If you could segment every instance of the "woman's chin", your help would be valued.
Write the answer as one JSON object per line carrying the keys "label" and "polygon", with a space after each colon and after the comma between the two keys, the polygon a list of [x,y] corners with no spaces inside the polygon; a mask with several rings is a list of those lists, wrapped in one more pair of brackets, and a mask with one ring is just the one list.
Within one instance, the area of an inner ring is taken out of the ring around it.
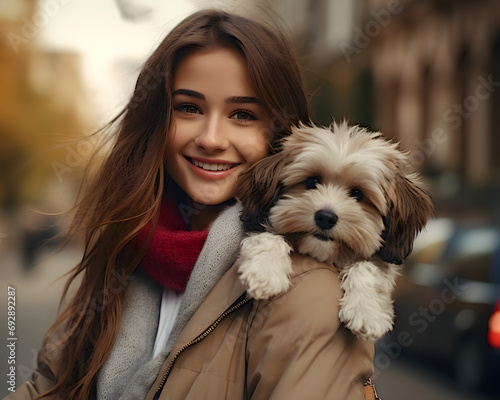
{"label": "woman's chin", "polygon": [[196,206],[203,207],[213,207],[222,206],[226,205],[229,201],[233,199],[233,197],[225,198],[220,199],[222,198],[198,197],[194,197],[196,198],[192,198],[192,199],[196,205]]}
{"label": "woman's chin", "polygon": [[215,206],[222,205],[233,198],[234,198],[234,190],[227,190],[229,189],[226,185],[214,184],[209,183],[202,186],[196,190],[188,190],[186,191],[188,195],[193,201],[199,205],[206,206]]}

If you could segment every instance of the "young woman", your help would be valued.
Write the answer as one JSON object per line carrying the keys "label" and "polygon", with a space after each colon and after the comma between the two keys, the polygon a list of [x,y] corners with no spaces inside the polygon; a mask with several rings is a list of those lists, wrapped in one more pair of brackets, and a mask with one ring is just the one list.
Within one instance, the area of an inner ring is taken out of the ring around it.
{"label": "young woman", "polygon": [[67,285],[82,276],[77,292],[46,335],[33,380],[19,387],[9,399],[233,399],[363,399],[363,383],[373,374],[373,344],[358,340],[343,327],[335,314],[340,296],[338,276],[331,268],[302,257],[295,258],[292,290],[268,301],[247,300],[233,264],[243,235],[238,206],[234,199],[238,175],[264,156],[279,150],[279,140],[290,132],[291,125],[310,120],[307,101],[296,60],[280,31],[242,17],[218,11],[201,11],[185,19],[166,37],[142,68],[132,99],[115,121],[117,137],[101,168],[82,196],[72,227],[72,233],[84,232],[85,246],[83,257]]}

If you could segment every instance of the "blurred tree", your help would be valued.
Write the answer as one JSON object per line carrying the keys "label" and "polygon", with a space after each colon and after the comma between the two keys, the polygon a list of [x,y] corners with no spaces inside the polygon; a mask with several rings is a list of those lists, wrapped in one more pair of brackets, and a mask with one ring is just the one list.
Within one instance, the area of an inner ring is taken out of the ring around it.
{"label": "blurred tree", "polygon": [[[24,22],[18,18],[10,18],[0,15],[0,168],[0,207],[4,212],[11,213],[19,206],[26,203],[36,203],[42,200],[46,193],[49,181],[54,179],[53,162],[64,158],[65,150],[60,138],[75,139],[81,136],[83,131],[83,120],[79,102],[67,102],[62,94],[64,91],[72,93],[75,97],[83,95],[79,77],[78,65],[79,61],[77,55],[43,51],[38,47],[35,40],[29,40],[17,49],[8,38],[9,33],[22,34]],[[30,12],[34,14],[34,8],[29,8]]]}

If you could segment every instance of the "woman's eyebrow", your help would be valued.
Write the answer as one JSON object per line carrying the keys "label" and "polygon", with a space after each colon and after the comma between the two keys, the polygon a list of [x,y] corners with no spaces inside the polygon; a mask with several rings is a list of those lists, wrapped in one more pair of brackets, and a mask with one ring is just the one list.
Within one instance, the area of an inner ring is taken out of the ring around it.
{"label": "woman's eyebrow", "polygon": [[173,96],[180,94],[183,95],[187,95],[187,96],[203,100],[207,100],[206,99],[205,95],[199,92],[193,90],[185,89],[178,89],[173,92]]}
{"label": "woman's eyebrow", "polygon": [[[254,103],[257,104],[262,105],[261,101],[255,97],[249,96],[230,96],[225,99],[225,102],[229,104],[231,103],[242,104]],[[202,100],[206,100],[205,95],[199,92],[193,90],[187,89],[178,89],[173,92],[173,96],[178,95],[184,95]]]}
{"label": "woman's eyebrow", "polygon": [[261,105],[262,105],[262,102],[258,99],[254,97],[248,96],[232,96],[225,99],[226,104],[227,103],[236,103],[240,104],[251,103],[255,103]]}

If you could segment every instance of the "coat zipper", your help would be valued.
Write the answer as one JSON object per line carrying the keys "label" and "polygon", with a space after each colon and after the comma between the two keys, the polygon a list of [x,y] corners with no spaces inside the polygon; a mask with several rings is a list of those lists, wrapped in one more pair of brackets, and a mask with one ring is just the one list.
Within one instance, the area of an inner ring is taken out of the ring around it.
{"label": "coat zipper", "polygon": [[219,324],[225,317],[233,312],[242,306],[250,300],[244,296],[247,294],[245,293],[241,296],[223,313],[201,334],[191,341],[189,342],[179,349],[172,359],[152,400],[158,400],[162,390],[168,377],[170,373],[174,363],[181,353],[186,349],[194,344],[199,342],[210,334]]}

